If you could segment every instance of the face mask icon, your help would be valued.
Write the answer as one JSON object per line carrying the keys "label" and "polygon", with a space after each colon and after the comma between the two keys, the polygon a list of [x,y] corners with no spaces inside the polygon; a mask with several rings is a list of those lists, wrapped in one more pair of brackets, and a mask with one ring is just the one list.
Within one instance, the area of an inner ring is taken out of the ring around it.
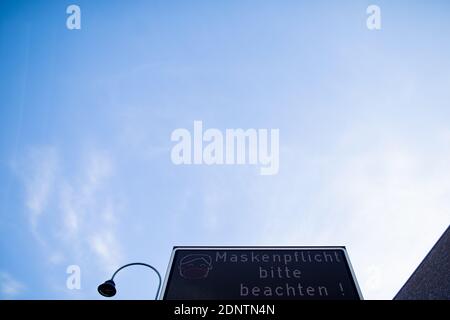
{"label": "face mask icon", "polygon": [[209,273],[212,268],[212,260],[210,256],[206,254],[192,254],[184,257],[180,260],[179,266],[179,270],[180,276],[186,279],[203,279],[207,277]]}

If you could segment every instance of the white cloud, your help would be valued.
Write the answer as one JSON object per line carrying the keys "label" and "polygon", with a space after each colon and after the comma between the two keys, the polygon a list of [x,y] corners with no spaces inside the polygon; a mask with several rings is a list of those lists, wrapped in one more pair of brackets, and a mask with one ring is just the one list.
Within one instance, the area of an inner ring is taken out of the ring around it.
{"label": "white cloud", "polygon": [[91,151],[88,155],[86,160],[87,164],[85,168],[85,179],[80,189],[84,192],[84,196],[90,196],[100,187],[104,180],[109,178],[113,173],[113,167],[112,160],[108,154],[103,152],[95,151]]}
{"label": "white cloud", "polygon": [[91,249],[98,257],[101,261],[101,265],[105,266],[109,271],[111,271],[118,267],[121,259],[121,253],[117,250],[120,246],[114,234],[109,231],[103,231],[94,235],[89,239],[89,244]]}
{"label": "white cloud", "polygon": [[33,232],[37,233],[38,221],[48,206],[53,189],[58,169],[59,162],[58,155],[55,148],[46,146],[48,147],[32,148],[22,162],[23,163],[15,164],[15,169],[19,176],[23,179],[26,192],[26,206],[29,210],[30,214],[30,221]]}
{"label": "white cloud", "polygon": [[64,262],[64,255],[62,253],[58,252],[55,252],[50,254],[48,259],[51,264],[58,265]]}
{"label": "white cloud", "polygon": [[76,195],[74,195],[74,190],[70,184],[65,183],[65,184],[61,186],[60,193],[60,209],[63,214],[64,234],[67,236],[76,236],[79,226],[79,216],[80,208],[76,204]]}
{"label": "white cloud", "polygon": [[336,172],[328,191],[334,205],[339,211],[344,213],[344,219],[334,221],[340,231],[348,236],[343,237],[351,246],[354,263],[363,271],[361,280],[364,293],[371,298],[392,298],[425,256],[428,251],[450,222],[450,200],[444,195],[450,193],[450,174],[446,165],[450,160],[450,155],[441,149],[427,154],[408,146],[405,141],[389,141],[378,147],[373,146],[364,151],[347,156]]}
{"label": "white cloud", "polygon": [[364,283],[361,285],[364,287],[370,292],[372,292],[381,290],[383,284],[382,269],[383,268],[378,265],[373,265],[366,267],[361,273],[364,279]]}
{"label": "white cloud", "polygon": [[[113,159],[107,152],[91,149],[81,154],[79,159],[65,159],[55,148],[47,147],[34,147],[19,168],[26,189],[25,202],[30,218],[30,223],[35,235],[41,242],[49,264],[56,265],[67,261],[80,265],[97,265],[96,270],[103,269],[107,272],[118,265],[122,256],[120,243],[116,237],[118,221],[117,208],[119,208],[113,190],[107,182],[114,174]],[[71,171],[63,170],[71,167]],[[46,215],[41,214],[45,211]]]}
{"label": "white cloud", "polygon": [[19,281],[15,279],[12,275],[6,272],[0,272],[0,292],[3,298],[10,299],[14,298],[20,295],[25,289],[25,285]]}

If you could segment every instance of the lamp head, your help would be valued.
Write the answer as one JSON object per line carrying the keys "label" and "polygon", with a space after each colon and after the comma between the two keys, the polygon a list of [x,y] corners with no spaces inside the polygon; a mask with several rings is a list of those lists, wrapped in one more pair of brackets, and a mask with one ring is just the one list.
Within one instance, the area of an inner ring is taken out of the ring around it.
{"label": "lamp head", "polygon": [[112,297],[116,294],[116,290],[114,281],[112,280],[107,280],[102,284],[98,286],[98,291],[102,296],[107,297]]}

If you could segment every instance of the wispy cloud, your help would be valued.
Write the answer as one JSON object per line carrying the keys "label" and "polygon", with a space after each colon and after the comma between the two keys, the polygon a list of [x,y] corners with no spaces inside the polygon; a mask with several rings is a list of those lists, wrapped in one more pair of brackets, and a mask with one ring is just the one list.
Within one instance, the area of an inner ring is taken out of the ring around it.
{"label": "wispy cloud", "polygon": [[[39,148],[35,147],[21,164],[22,172],[21,176],[25,187],[25,205],[28,210],[30,221],[30,225],[36,237],[40,239],[47,256],[47,260],[50,264],[57,265],[63,263],[86,265],[97,264],[96,269],[101,268],[108,272],[119,264],[122,256],[121,247],[116,235],[116,229],[119,219],[117,213],[117,205],[113,190],[107,182],[114,174],[114,160],[108,152],[92,149],[82,152],[79,159],[66,159],[56,148],[46,147]],[[70,172],[65,168],[71,168]]]}
{"label": "wispy cloud", "polygon": [[[450,153],[444,148],[431,148],[416,149],[410,141],[392,137],[380,143],[367,147],[358,152],[350,152],[337,167],[336,173],[333,177],[329,191],[332,202],[342,219],[331,220],[346,236],[342,238],[351,243],[354,263],[358,265],[361,276],[361,283],[367,295],[372,298],[392,298],[414,270],[450,222],[450,200],[445,195],[450,193],[450,174],[446,167],[450,159]],[[440,136],[435,135],[436,142]]]}
{"label": "wispy cloud", "polygon": [[41,216],[46,210],[51,199],[51,194],[54,189],[55,180],[57,176],[59,161],[57,152],[55,148],[47,146],[43,147],[37,148],[31,148],[27,155],[23,158],[22,162],[14,165],[14,168],[18,174],[23,179],[26,192],[26,206],[30,213],[29,218],[32,230],[37,234],[38,222]]}
{"label": "wispy cloud", "polygon": [[17,298],[21,293],[23,293],[26,288],[24,284],[16,279],[10,274],[6,272],[0,271],[0,291],[2,298],[7,299]]}
{"label": "wispy cloud", "polygon": [[118,265],[121,259],[121,255],[120,251],[115,248],[121,247],[116,238],[113,232],[106,230],[101,231],[96,234],[92,235],[88,241],[91,249],[98,257],[101,261],[101,265],[105,266],[110,272],[115,269]]}

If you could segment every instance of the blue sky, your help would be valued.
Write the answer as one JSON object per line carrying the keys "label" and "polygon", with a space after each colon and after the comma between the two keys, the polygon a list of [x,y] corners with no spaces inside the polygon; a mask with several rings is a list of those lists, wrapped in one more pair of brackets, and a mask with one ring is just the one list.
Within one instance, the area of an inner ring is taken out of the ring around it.
{"label": "blue sky", "polygon": [[[346,245],[365,299],[391,299],[450,223],[450,81],[449,2],[441,1],[170,1],[0,1],[0,299],[66,299],[99,298],[95,288],[119,265],[134,261],[150,262],[164,274],[173,245]],[[178,128],[192,129],[194,120],[201,120],[207,128],[280,128],[280,170],[276,176],[261,176],[255,166],[175,166],[171,161],[171,132]],[[146,270],[136,269],[120,273],[118,299],[152,299],[157,279]],[[372,32],[366,28],[366,7],[372,3],[381,6],[382,30]],[[79,4],[82,14],[82,30],[66,29],[66,6]],[[66,289],[66,267],[75,264],[81,267],[81,290]]]}

